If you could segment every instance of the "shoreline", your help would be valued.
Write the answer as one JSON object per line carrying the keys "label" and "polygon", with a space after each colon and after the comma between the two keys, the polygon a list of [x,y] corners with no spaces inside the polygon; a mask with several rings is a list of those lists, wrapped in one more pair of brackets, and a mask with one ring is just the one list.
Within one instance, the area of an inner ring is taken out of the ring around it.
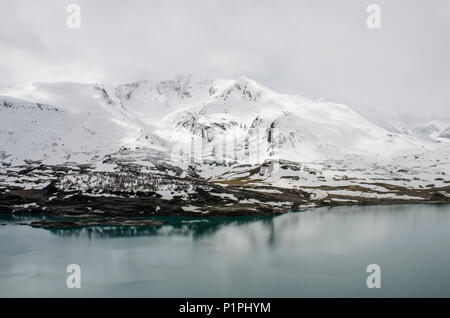
{"label": "shoreline", "polygon": [[[440,188],[422,189],[406,189],[402,192],[398,188],[395,197],[378,198],[371,196],[350,196],[345,192],[341,195],[334,194],[318,197],[302,189],[290,189],[271,187],[262,188],[271,193],[261,192],[261,187],[225,187],[214,185],[209,191],[199,191],[184,199],[175,196],[169,200],[155,194],[106,193],[100,194],[59,191],[51,186],[41,189],[22,190],[24,189],[9,190],[0,195],[0,214],[20,216],[55,216],[59,219],[21,224],[39,228],[53,229],[62,228],[94,226],[156,226],[165,224],[154,219],[152,223],[149,217],[181,217],[214,218],[274,216],[310,208],[329,207],[420,204],[450,204],[450,197],[446,194],[450,193],[450,186]],[[403,195],[404,191],[413,191],[422,197],[402,199],[399,195]],[[328,191],[350,191],[351,187],[326,187],[334,189]]]}

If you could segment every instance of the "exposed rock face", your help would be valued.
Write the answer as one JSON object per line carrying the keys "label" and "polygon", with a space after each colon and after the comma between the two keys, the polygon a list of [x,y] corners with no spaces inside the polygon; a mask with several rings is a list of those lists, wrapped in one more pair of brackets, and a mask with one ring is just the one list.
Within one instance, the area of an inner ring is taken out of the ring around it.
{"label": "exposed rock face", "polygon": [[[134,166],[117,172],[95,172],[86,167],[73,173],[73,167],[51,166],[25,166],[16,173],[19,179],[40,175],[42,179],[35,182],[50,183],[40,189],[24,189],[19,186],[9,186],[0,192],[0,213],[27,214],[42,214],[64,217],[75,217],[86,220],[85,225],[101,218],[108,218],[105,224],[110,224],[118,217],[191,216],[217,216],[272,215],[307,207],[367,204],[434,203],[448,203],[450,199],[450,185],[439,187],[430,184],[426,187],[412,188],[381,181],[356,180],[344,174],[333,186],[321,181],[323,177],[320,170],[299,166],[296,162],[286,161],[268,162],[256,168],[242,166],[247,175],[241,172],[236,176],[225,176],[212,182],[198,177],[169,175],[162,172],[141,173],[139,168]],[[286,173],[280,180],[288,184],[298,184],[302,172],[314,177],[318,184],[299,187],[274,186],[257,180],[274,174],[274,169]],[[408,183],[408,180],[397,180],[398,183]],[[68,221],[67,226],[79,226]],[[434,182],[447,182],[442,178]],[[58,222],[48,226],[58,226]],[[45,170],[48,176],[42,175]],[[37,225],[44,227],[45,223]]]}

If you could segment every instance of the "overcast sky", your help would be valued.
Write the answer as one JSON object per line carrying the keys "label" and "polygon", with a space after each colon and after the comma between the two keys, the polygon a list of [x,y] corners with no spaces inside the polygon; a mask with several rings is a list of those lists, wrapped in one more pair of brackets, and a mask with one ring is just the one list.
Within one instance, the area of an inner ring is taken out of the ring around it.
{"label": "overcast sky", "polygon": [[[153,80],[170,78],[176,74],[187,73],[210,78],[234,78],[245,75],[279,92],[298,94],[313,98],[323,98],[352,105],[370,106],[389,113],[405,112],[423,115],[434,113],[450,115],[450,0],[395,0],[385,1],[347,0],[275,1],[253,0],[202,0],[121,1],[105,0],[0,0],[0,87],[32,81],[75,81],[117,83],[148,79]],[[71,30],[66,25],[66,6],[72,2],[81,5],[81,30]],[[371,2],[381,5],[381,29],[368,29],[366,25],[367,7]]]}

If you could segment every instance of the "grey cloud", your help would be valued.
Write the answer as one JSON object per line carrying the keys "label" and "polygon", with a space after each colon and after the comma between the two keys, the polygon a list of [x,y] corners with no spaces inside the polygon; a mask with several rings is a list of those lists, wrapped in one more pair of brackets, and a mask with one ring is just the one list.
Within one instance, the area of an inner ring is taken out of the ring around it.
{"label": "grey cloud", "polygon": [[[181,0],[141,1],[79,0],[82,11],[82,29],[70,30],[65,26],[66,6],[74,1],[2,0],[0,14],[0,54],[1,86],[30,81],[96,81],[114,83],[146,79],[163,79],[179,73],[191,73],[206,77],[235,78],[243,74],[281,92],[299,94],[314,98],[322,97],[351,105],[370,106],[385,112],[404,112],[420,114],[437,113],[450,114],[450,59],[450,3],[444,0],[428,1],[423,0],[369,1],[363,0],[275,1],[253,0],[239,1]],[[366,29],[367,4],[378,2],[382,9],[382,27],[379,31]]]}

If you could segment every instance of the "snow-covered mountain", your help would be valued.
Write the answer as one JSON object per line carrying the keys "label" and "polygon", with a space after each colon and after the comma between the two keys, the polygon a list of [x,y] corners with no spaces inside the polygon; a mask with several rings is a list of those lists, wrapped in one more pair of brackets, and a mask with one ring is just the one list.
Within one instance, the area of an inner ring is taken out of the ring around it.
{"label": "snow-covered mountain", "polygon": [[[118,146],[133,143],[137,145],[141,143],[154,147],[165,147],[165,141],[149,132],[142,123],[124,111],[118,99],[111,97],[102,85],[69,83],[43,84],[36,83],[24,86],[13,87],[0,94],[1,114],[1,128],[0,135],[4,136],[1,148],[14,158],[43,160],[45,162],[60,163],[67,159],[87,161],[97,156],[101,156],[117,150]],[[73,158],[74,154],[82,157],[77,159]]]}
{"label": "snow-covered mountain", "polygon": [[356,106],[351,107],[369,121],[392,132],[411,136],[415,138],[424,139],[430,141],[439,142],[449,140],[450,122],[450,117],[433,115],[428,116],[416,117],[410,114],[386,115],[372,108]]}
{"label": "snow-covered mountain", "polygon": [[391,118],[392,124],[398,127],[399,131],[405,134],[411,135],[420,138],[438,142],[443,140],[450,139],[450,117],[442,116],[431,116],[424,118],[419,118],[412,116],[408,114],[401,114]]}
{"label": "snow-covered mountain", "polygon": [[328,102],[318,102],[298,96],[279,94],[245,77],[234,80],[193,80],[191,76],[179,76],[174,79],[158,82],[143,81],[113,87],[96,84],[56,83],[35,83],[24,86],[15,86],[0,92],[2,137],[1,149],[13,158],[26,159],[60,160],[82,153],[87,161],[90,156],[101,156],[118,150],[122,147],[132,148],[141,147],[168,151],[175,149],[190,153],[193,141],[201,143],[202,153],[195,152],[196,158],[215,160],[239,161],[252,160],[251,163],[261,162],[274,156],[282,159],[305,162],[320,159],[338,159],[347,154],[355,154],[377,156],[391,156],[406,151],[420,148],[435,149],[433,145],[412,135],[411,131],[429,136],[438,142],[446,138],[449,127],[436,126],[432,124],[411,126],[399,125],[395,131],[387,125],[378,125],[345,105]]}
{"label": "snow-covered mountain", "polygon": [[[386,119],[376,112],[325,101],[316,101],[299,96],[280,94],[246,77],[230,80],[206,80],[184,75],[160,82],[143,81],[115,86],[98,84],[60,83],[36,83],[10,87],[0,92],[0,159],[4,169],[32,162],[42,165],[89,165],[93,171],[117,171],[132,166],[139,171],[155,171],[169,175],[193,176],[221,184],[239,181],[244,184],[263,184],[288,188],[323,185],[350,186],[355,179],[359,183],[371,180],[389,180],[391,185],[419,187],[430,184],[446,186],[449,170],[450,121],[444,118],[425,121],[406,118]],[[9,174],[3,172],[7,184],[13,182]]]}

